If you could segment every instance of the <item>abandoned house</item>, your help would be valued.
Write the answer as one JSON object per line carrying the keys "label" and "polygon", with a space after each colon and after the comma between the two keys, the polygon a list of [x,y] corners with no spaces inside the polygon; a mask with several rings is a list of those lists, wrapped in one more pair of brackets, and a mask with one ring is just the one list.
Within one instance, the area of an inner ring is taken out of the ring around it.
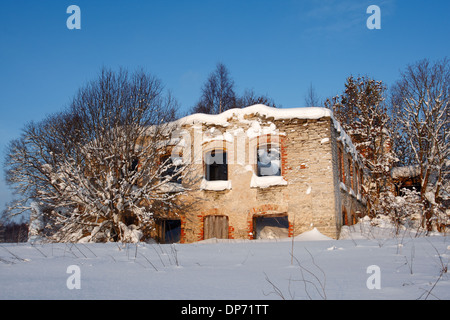
{"label": "abandoned house", "polygon": [[347,134],[343,131],[330,110],[323,108],[298,108],[276,109],[259,104],[241,109],[232,109],[217,115],[194,114],[178,120],[183,132],[180,136],[182,150],[178,155],[193,164],[188,176],[175,183],[186,184],[186,180],[195,181],[181,201],[189,204],[189,209],[182,213],[156,218],[157,239],[164,243],[176,242],[187,243],[213,238],[226,239],[255,239],[291,237],[298,235],[315,227],[323,234],[335,239],[339,237],[341,226],[356,223],[356,218],[365,215],[366,207],[362,187],[364,177],[360,157]]}
{"label": "abandoned house", "polygon": [[[162,214],[155,214],[151,237],[162,243],[190,243],[212,238],[223,239],[272,239],[292,237],[315,228],[324,235],[337,239],[342,226],[354,224],[358,218],[366,215],[367,207],[362,187],[365,172],[360,157],[349,137],[334,118],[331,111],[325,108],[291,108],[279,109],[261,105],[255,105],[240,109],[232,109],[217,115],[194,114],[175,121],[176,130],[170,134],[169,148],[161,157],[189,165],[187,174],[170,181],[168,193],[182,187],[190,190],[177,198],[185,209],[179,211],[167,210]],[[31,216],[29,236],[33,238],[43,234],[43,217],[36,208],[37,217]]]}

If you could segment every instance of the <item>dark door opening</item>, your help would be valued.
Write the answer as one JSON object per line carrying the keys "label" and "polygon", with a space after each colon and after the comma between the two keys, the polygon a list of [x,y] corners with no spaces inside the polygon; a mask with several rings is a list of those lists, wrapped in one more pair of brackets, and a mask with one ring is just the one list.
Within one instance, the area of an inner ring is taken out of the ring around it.
{"label": "dark door opening", "polygon": [[171,243],[176,243],[180,242],[181,236],[181,220],[177,219],[173,220],[160,220],[159,225],[159,241],[162,243],[170,244]]}
{"label": "dark door opening", "polygon": [[272,239],[287,238],[289,235],[289,223],[287,215],[281,214],[283,215],[274,215],[254,216],[253,221],[253,239]]}

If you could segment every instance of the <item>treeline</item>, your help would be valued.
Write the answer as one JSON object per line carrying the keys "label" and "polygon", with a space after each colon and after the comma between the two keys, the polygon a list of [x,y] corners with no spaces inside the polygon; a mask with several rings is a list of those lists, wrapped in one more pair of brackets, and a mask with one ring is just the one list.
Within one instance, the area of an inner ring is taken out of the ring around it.
{"label": "treeline", "polygon": [[233,80],[227,67],[222,63],[218,63],[215,69],[208,77],[201,89],[201,96],[196,105],[191,108],[190,113],[195,113],[218,114],[230,109],[237,108],[241,108],[257,104],[262,104],[273,107],[277,107],[277,105],[273,99],[265,95],[256,94],[253,89],[246,89],[241,96],[236,93],[234,80]]}
{"label": "treeline", "polygon": [[[409,65],[399,74],[399,79],[388,89],[384,83],[365,76],[356,77],[350,76],[345,84],[345,88],[342,94],[325,100],[324,105],[332,110],[335,117],[350,136],[357,149],[363,154],[364,167],[370,172],[364,186],[369,202],[369,214],[374,216],[378,214],[392,215],[394,222],[400,222],[410,218],[413,213],[419,217],[421,226],[430,232],[433,228],[444,230],[450,226],[449,206],[450,192],[450,61],[445,58],[434,62],[424,59]],[[421,185],[414,191],[415,197],[408,191],[408,199],[395,197],[391,189],[391,170],[395,167],[413,166]]]}

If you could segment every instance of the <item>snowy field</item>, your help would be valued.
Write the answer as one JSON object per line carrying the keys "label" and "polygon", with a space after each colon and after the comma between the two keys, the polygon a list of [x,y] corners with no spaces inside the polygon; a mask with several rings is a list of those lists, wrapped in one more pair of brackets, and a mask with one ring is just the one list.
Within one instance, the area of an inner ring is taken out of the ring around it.
{"label": "snowy field", "polygon": [[396,237],[390,228],[382,225],[375,227],[366,223],[360,223],[344,230],[344,239],[334,240],[327,238],[314,229],[295,238],[294,243],[291,239],[250,241],[226,240],[219,241],[215,239],[192,244],[106,244],[0,244],[0,299],[143,299],[210,300],[335,299],[407,299],[450,299],[450,274],[445,272],[450,258],[450,242],[447,235],[417,236],[411,231],[403,231]]}

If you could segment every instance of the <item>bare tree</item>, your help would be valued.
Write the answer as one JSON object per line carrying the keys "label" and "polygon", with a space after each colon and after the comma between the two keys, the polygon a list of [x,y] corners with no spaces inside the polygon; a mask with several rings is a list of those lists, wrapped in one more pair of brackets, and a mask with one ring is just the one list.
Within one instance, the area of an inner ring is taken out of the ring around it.
{"label": "bare tree", "polygon": [[241,97],[237,99],[237,106],[241,108],[242,108],[253,105],[260,104],[276,108],[278,107],[272,98],[271,98],[266,95],[258,95],[252,90],[247,89]]}
{"label": "bare tree", "polygon": [[319,97],[318,97],[316,92],[312,84],[313,83],[311,83],[306,94],[305,99],[305,106],[308,107],[318,107],[322,106],[322,102],[321,102]]}
{"label": "bare tree", "polygon": [[[443,187],[448,188],[444,183],[444,177],[450,174],[450,87],[450,66],[448,58],[444,58],[432,64],[427,58],[409,66],[401,73],[401,78],[392,89],[392,103],[394,110],[394,117],[400,125],[400,137],[408,147],[410,161],[420,167],[421,188],[420,194],[425,210],[422,223],[430,231],[434,220],[447,219],[442,206],[443,198]],[[437,222],[438,227],[442,223]],[[444,220],[444,224],[449,222]]]}
{"label": "bare tree", "polygon": [[380,194],[388,191],[386,187],[390,176],[390,170],[396,158],[392,145],[392,130],[385,100],[385,92],[386,88],[381,81],[376,81],[368,77],[361,77],[355,78],[351,76],[347,80],[345,86],[345,90],[341,96],[334,97],[325,101],[325,106],[333,110],[334,116],[340,123],[346,132],[351,138],[353,143],[362,156],[363,165],[370,173],[366,178],[363,185],[372,215],[379,213],[384,210],[381,201]]}
{"label": "bare tree", "polygon": [[52,226],[51,239],[59,241],[77,241],[84,237],[94,241],[138,241],[158,210],[176,209],[176,197],[184,190],[179,183],[176,188],[163,188],[183,176],[184,169],[175,159],[162,157],[169,151],[169,134],[174,130],[172,121],[178,104],[170,95],[165,95],[161,81],[141,70],[130,75],[124,69],[117,72],[103,69],[97,80],[89,83],[78,91],[67,110],[51,116],[39,123],[31,123],[25,127],[20,138],[11,142],[6,161],[6,177],[20,198],[9,207],[9,212],[15,214],[28,210],[38,211],[46,216],[46,223]]}
{"label": "bare tree", "polygon": [[229,109],[237,107],[236,99],[237,99],[234,89],[234,82],[231,78],[228,70],[224,64],[218,63],[214,72],[210,74],[202,89],[202,94],[200,100],[191,112],[196,113],[218,114]]}
{"label": "bare tree", "polygon": [[215,70],[211,73],[202,88],[202,94],[198,103],[192,108],[190,112],[193,113],[218,114],[233,108],[242,108],[257,104],[263,104],[272,107],[278,107],[272,98],[266,95],[259,95],[255,93],[253,89],[246,89],[242,96],[236,95],[234,88],[234,83],[226,66],[222,63],[218,63]]}

